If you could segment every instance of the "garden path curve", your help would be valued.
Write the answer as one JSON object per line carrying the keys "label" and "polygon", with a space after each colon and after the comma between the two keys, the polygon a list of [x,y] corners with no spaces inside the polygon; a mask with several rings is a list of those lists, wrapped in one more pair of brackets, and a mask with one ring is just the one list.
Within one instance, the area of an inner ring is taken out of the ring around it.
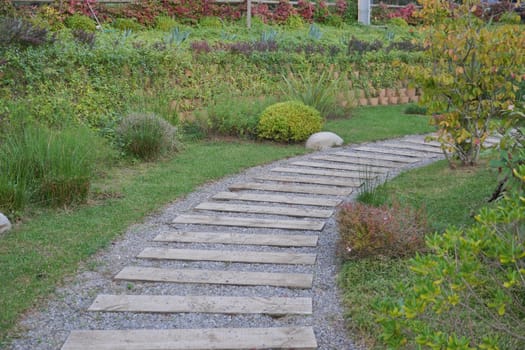
{"label": "garden path curve", "polygon": [[58,292],[57,300],[52,300],[46,309],[25,319],[26,334],[12,343],[12,349],[111,350],[238,349],[355,349],[359,347],[346,337],[339,298],[335,287],[337,264],[334,253],[337,236],[334,217],[335,208],[343,201],[351,200],[365,180],[392,177],[404,170],[442,159],[443,155],[437,143],[424,141],[424,136],[408,136],[400,139],[336,148],[253,168],[240,175],[205,186],[191,195],[172,204],[161,214],[151,218],[147,224],[130,229],[126,236],[90,262],[90,267]]}

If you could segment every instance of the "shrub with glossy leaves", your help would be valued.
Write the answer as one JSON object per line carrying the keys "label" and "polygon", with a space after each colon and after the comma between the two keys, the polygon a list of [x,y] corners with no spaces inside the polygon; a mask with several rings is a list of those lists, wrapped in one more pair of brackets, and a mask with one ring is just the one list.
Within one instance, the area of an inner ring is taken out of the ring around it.
{"label": "shrub with glossy leaves", "polygon": [[337,219],[340,237],[339,244],[339,253],[343,259],[350,259],[376,257],[401,257],[412,256],[417,252],[423,251],[424,246],[424,236],[427,230],[426,218],[422,211],[400,206],[397,202],[390,207],[386,206],[376,207],[360,203],[349,203],[342,206],[338,212]]}
{"label": "shrub with glossy leaves", "polygon": [[258,134],[261,138],[273,140],[281,142],[300,142],[305,140],[312,134],[320,131],[323,123],[320,113],[315,109],[300,102],[296,101],[288,101],[275,104],[268,107],[264,110],[260,118],[258,126]]}
{"label": "shrub with glossy leaves", "polygon": [[177,129],[173,126],[163,119],[153,114],[136,113],[129,115],[122,120],[116,131],[121,145],[124,151],[128,154],[144,160],[154,160],[170,152],[176,151],[178,147]]}

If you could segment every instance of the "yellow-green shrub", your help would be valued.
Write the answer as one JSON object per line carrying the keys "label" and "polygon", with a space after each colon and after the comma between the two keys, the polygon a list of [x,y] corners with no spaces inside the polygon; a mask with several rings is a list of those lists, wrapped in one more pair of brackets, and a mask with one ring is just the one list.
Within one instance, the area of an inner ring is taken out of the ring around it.
{"label": "yellow-green shrub", "polygon": [[312,134],[320,131],[323,123],[320,113],[315,109],[300,102],[296,101],[288,101],[275,104],[268,107],[262,113],[258,126],[258,134],[261,138],[284,142],[298,142],[306,140]]}
{"label": "yellow-green shrub", "polygon": [[84,15],[76,14],[66,18],[65,23],[66,26],[71,29],[80,29],[86,31],[94,32],[96,29],[96,22],[90,18]]}

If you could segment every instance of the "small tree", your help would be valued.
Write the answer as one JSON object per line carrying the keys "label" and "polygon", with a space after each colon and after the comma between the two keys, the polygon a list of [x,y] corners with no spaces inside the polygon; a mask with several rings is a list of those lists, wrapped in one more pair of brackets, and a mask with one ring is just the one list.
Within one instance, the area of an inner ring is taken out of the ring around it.
{"label": "small tree", "polygon": [[477,161],[483,142],[496,127],[493,119],[513,104],[525,61],[525,36],[518,25],[498,25],[483,21],[474,15],[479,2],[467,1],[462,5],[455,7],[441,0],[423,0],[420,14],[429,26],[426,42],[426,55],[430,63],[427,67],[408,68],[409,73],[424,90],[422,103],[428,107],[430,112],[436,113],[434,121],[438,128],[438,133],[435,139],[441,142],[443,150],[451,152],[465,165],[473,165]]}

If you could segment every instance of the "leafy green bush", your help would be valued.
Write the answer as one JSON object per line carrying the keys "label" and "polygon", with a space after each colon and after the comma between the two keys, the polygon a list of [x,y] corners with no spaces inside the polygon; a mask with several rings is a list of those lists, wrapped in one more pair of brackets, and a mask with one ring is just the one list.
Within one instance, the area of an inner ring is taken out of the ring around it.
{"label": "leafy green bush", "polygon": [[299,29],[304,27],[305,23],[302,17],[296,14],[293,14],[288,17],[285,24],[287,28],[292,29]]}
{"label": "leafy green bush", "polygon": [[82,30],[86,31],[93,32],[96,30],[96,22],[89,17],[84,15],[79,14],[75,14],[71,16],[66,18],[65,22],[64,22],[67,27],[73,30],[73,29]]}
{"label": "leafy green bush", "polygon": [[268,107],[264,110],[260,118],[258,126],[258,133],[259,137],[273,140],[281,142],[298,142],[306,140],[312,134],[320,131],[323,123],[323,120],[317,110],[298,101],[288,101],[275,104]]}
{"label": "leafy green bush", "polygon": [[18,213],[30,202],[56,206],[61,206],[81,202],[86,199],[92,177],[95,164],[102,154],[107,154],[101,140],[93,135],[88,129],[82,128],[67,129],[60,131],[51,131],[40,126],[27,126],[11,133],[6,133],[0,145],[0,209],[8,213]]}
{"label": "leafy green bush", "polygon": [[408,24],[403,18],[399,17],[393,17],[395,18],[391,18],[388,22],[389,24],[402,27],[408,27]]}
{"label": "leafy green bush", "polygon": [[426,115],[427,114],[427,110],[428,110],[426,107],[415,104],[411,104],[407,106],[406,107],[404,111],[405,114]]}
{"label": "leafy green bush", "polygon": [[128,18],[117,18],[112,22],[112,26],[117,29],[120,30],[124,31],[129,30],[137,32],[142,30],[143,26],[134,19]]}
{"label": "leafy green bush", "polygon": [[199,26],[203,27],[216,28],[220,28],[222,27],[222,23],[220,19],[217,17],[202,17],[199,21]]}
{"label": "leafy green bush", "polygon": [[181,25],[176,21],[176,19],[166,16],[157,16],[155,19],[155,28],[162,31],[168,32]]}
{"label": "leafy green bush", "polygon": [[121,146],[126,153],[144,160],[154,160],[161,156],[178,149],[177,129],[166,121],[153,114],[137,113],[129,115],[123,119],[116,131]]}
{"label": "leafy green bush", "polygon": [[339,90],[339,85],[340,79],[334,77],[329,71],[325,71],[318,73],[308,70],[303,73],[289,73],[288,76],[283,76],[284,84],[281,88],[287,99],[300,101],[307,105],[312,107],[319,111],[324,118],[335,118],[344,116],[347,111],[338,107],[336,97]]}
{"label": "leafy green bush", "polygon": [[252,97],[234,97],[227,95],[220,95],[207,109],[208,117],[211,124],[212,130],[222,135],[237,136],[253,138],[257,137],[257,126],[259,122],[259,118],[264,109],[275,102],[274,98],[267,98],[259,99]]}
{"label": "leafy green bush", "polygon": [[340,237],[338,250],[343,259],[350,259],[376,257],[388,257],[393,258],[411,256],[424,249],[424,236],[427,230],[427,226],[425,216],[422,211],[418,211],[407,207],[401,207],[398,203],[394,203],[391,208],[387,206],[375,207],[359,203],[347,203],[341,207],[337,215],[337,220]]}

